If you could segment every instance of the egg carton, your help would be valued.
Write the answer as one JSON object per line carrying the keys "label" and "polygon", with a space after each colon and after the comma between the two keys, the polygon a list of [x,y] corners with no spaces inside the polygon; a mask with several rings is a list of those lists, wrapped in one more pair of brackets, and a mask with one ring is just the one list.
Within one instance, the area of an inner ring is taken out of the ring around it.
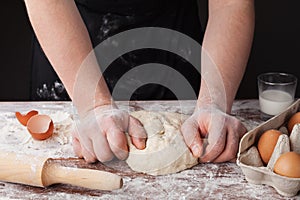
{"label": "egg carton", "polygon": [[[273,172],[274,165],[276,161],[280,156],[282,154],[286,152],[293,151],[300,153],[300,124],[295,125],[291,134],[288,136],[288,132],[285,126],[291,116],[300,110],[300,99],[299,99],[287,109],[287,110],[263,123],[254,129],[246,133],[241,140],[239,145],[239,149],[237,161],[237,165],[241,167],[242,170],[245,175],[246,179],[249,183],[258,184],[264,184],[269,185],[276,189],[278,193],[284,196],[291,197],[297,195],[300,189],[300,178],[291,178],[279,175]],[[260,138],[261,134],[270,129],[275,129],[279,130],[284,133],[279,137],[276,145],[270,160],[266,166],[264,166],[257,148],[256,145],[259,138]]]}

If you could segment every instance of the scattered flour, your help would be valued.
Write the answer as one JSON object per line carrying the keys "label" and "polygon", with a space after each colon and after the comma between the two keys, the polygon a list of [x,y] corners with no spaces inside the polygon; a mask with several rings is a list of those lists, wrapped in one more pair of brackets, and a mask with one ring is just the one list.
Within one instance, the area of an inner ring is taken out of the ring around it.
{"label": "scattered flour", "polygon": [[54,131],[53,136],[43,141],[34,140],[29,133],[26,127],[20,124],[14,116],[14,113],[5,113],[5,123],[1,124],[0,129],[0,150],[5,152],[11,152],[22,153],[39,156],[47,156],[52,158],[65,157],[63,158],[71,157],[75,156],[73,152],[71,141],[72,141],[71,131],[74,125],[72,117],[70,114],[60,111],[52,111],[45,113],[39,113],[49,115],[53,121],[54,125]]}
{"label": "scattered flour", "polygon": [[[141,174],[139,175],[127,173],[123,174],[124,185],[122,189],[110,192],[82,190],[77,188],[61,185],[54,187],[42,189],[35,191],[30,187],[26,187],[18,184],[0,183],[0,199],[38,199],[40,200],[53,199],[61,200],[66,199],[82,200],[93,199],[260,199],[263,197],[266,199],[288,199],[281,196],[275,192],[273,188],[265,185],[256,185],[250,184],[246,181],[240,168],[233,163],[225,163],[221,164],[200,164],[189,170],[183,171],[179,173],[155,177]],[[73,124],[73,116],[63,112],[49,111],[50,105],[42,105],[37,110],[45,110],[44,114],[50,115],[54,121],[55,129],[55,133],[53,137],[43,141],[36,141],[31,138],[26,129],[15,118],[14,113],[10,112],[13,107],[2,107],[2,112],[0,112],[0,148],[9,151],[24,152],[34,154],[48,155],[52,157],[68,157],[73,156],[70,131]],[[251,105],[246,101],[236,102],[234,110],[236,115],[244,122],[247,127],[252,128],[256,126],[259,122],[256,115],[249,119],[249,114],[254,113],[247,108],[258,108],[258,101]],[[154,104],[144,103],[142,102],[135,105],[133,110],[146,109],[150,107],[154,109],[167,110],[171,112],[177,112],[168,108],[175,108],[172,103]],[[191,114],[193,109],[193,102],[187,104],[184,114]],[[55,105],[55,109],[67,110],[70,106],[67,104]],[[25,111],[23,103],[19,107],[13,108],[19,111],[21,107]]]}

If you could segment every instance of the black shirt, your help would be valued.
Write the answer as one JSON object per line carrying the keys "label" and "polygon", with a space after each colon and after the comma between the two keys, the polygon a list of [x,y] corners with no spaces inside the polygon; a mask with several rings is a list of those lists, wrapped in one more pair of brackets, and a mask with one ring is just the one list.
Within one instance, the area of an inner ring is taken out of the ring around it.
{"label": "black shirt", "polygon": [[[77,6],[89,32],[93,46],[95,47],[109,37],[127,30],[144,27],[158,27],[170,29],[180,32],[192,38],[201,44],[203,36],[201,25],[199,20],[198,9],[196,0],[175,0],[171,1],[163,0],[75,0]],[[200,85],[200,75],[196,69],[188,62],[179,56],[175,54],[165,51],[156,49],[141,49],[135,51],[126,53],[114,61],[103,73],[106,81],[111,92],[113,92],[114,88],[118,81],[125,73],[138,66],[148,63],[160,63],[171,67],[176,70],[186,78],[194,89],[195,93],[198,93]],[[36,40],[34,41],[32,82],[32,100],[62,100],[69,99],[59,80]],[[161,85],[155,84],[147,84],[136,90],[131,96],[131,100],[150,100],[177,99],[173,92]],[[116,95],[114,100],[129,100],[127,99],[122,99],[122,95]],[[166,75],[165,79],[173,79]],[[192,98],[187,95],[186,99]]]}

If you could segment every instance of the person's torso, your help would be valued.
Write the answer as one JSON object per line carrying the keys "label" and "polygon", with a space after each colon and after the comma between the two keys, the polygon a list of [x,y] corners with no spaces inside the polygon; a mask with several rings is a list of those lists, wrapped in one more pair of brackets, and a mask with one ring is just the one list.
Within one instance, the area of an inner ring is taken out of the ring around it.
{"label": "person's torso", "polygon": [[[198,15],[197,0],[175,0],[171,1],[167,0],[75,0],[78,8],[89,32],[92,43],[95,48],[102,42],[110,37],[128,30],[144,27],[154,27],[170,29],[186,35],[201,44],[203,35]],[[200,75],[194,66],[193,66],[180,57],[169,52],[152,49],[145,49],[127,53],[117,59],[103,72],[109,88],[113,92],[115,86],[120,78],[131,70],[138,66],[149,63],[160,63],[171,67],[181,73],[190,83],[197,94],[200,84]],[[174,95],[168,89],[160,85],[152,84],[138,90],[132,96],[134,100],[161,99],[174,99]],[[155,76],[160,76],[159,80],[166,80],[177,81],[166,74],[159,73]],[[57,80],[59,78],[51,76],[48,74],[40,75],[36,77],[47,77],[49,83]],[[41,63],[34,67],[41,73]],[[144,37],[145,40],[151,40],[151,36]],[[189,53],[190,49],[180,49]],[[46,78],[42,78],[38,82],[44,82]],[[36,85],[41,85],[41,83],[33,83]],[[121,96],[117,99],[122,100]]]}

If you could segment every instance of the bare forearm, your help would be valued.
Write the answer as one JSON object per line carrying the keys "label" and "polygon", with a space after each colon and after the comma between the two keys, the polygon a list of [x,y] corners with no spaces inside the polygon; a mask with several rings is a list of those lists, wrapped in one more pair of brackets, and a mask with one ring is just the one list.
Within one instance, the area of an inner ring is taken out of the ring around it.
{"label": "bare forearm", "polygon": [[110,100],[110,95],[104,80],[103,80],[98,83],[101,73],[95,58],[93,56],[89,56],[89,62],[83,62],[92,51],[92,45],[86,28],[73,0],[26,0],[25,2],[33,28],[42,47],[47,57],[64,84],[73,101],[82,109],[89,109],[95,105],[86,105],[97,103],[93,100],[96,98],[99,99],[99,104],[107,104]]}
{"label": "bare forearm", "polygon": [[201,87],[198,104],[208,101],[219,106],[223,110],[227,112],[231,111],[232,104],[234,99],[245,69],[251,47],[254,27],[254,4],[253,0],[209,0],[209,18],[206,32],[203,43],[202,64],[202,77]]}

